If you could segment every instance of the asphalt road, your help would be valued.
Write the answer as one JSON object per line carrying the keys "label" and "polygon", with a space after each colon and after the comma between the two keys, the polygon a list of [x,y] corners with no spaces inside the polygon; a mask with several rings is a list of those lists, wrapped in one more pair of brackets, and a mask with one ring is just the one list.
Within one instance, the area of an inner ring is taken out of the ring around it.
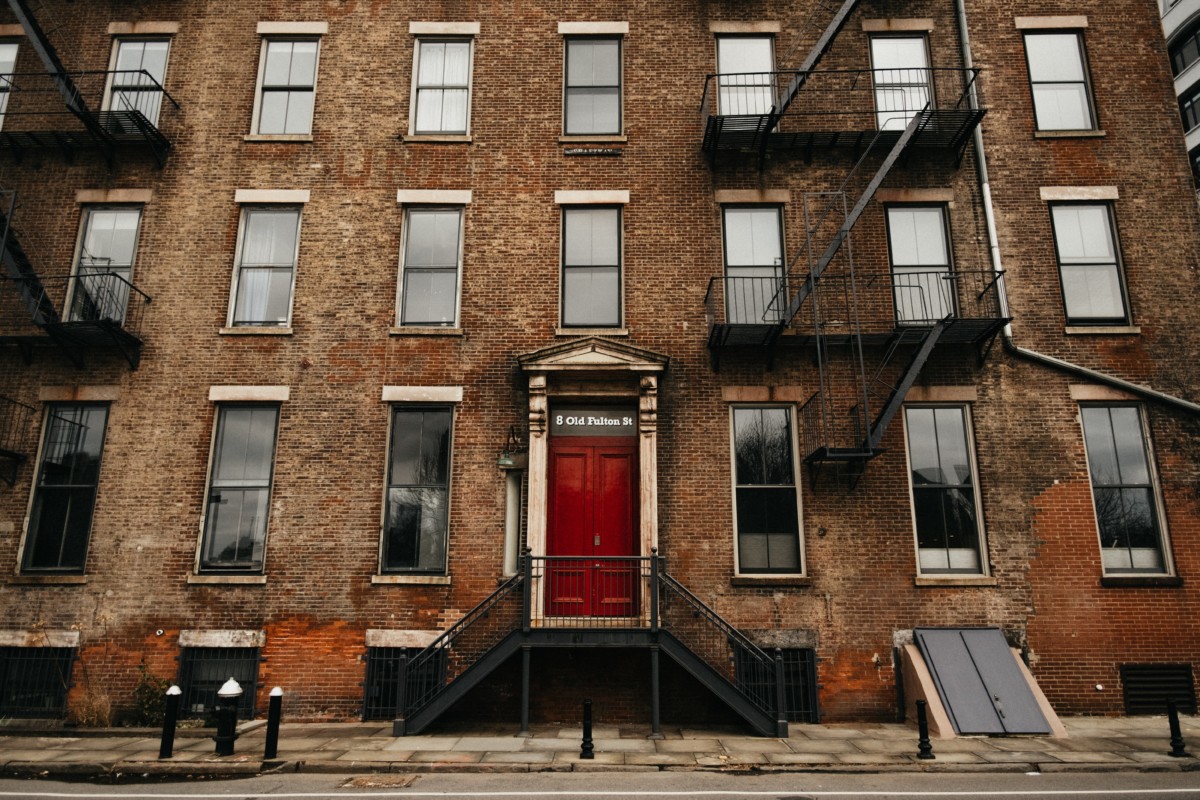
{"label": "asphalt road", "polygon": [[1051,800],[1200,800],[1200,772],[1011,774],[825,774],[795,773],[743,775],[683,771],[502,774],[391,774],[347,776],[315,774],[272,775],[235,780],[196,780],[184,782],[135,782],[123,784],[92,784],[0,779],[0,798],[139,798],[159,800],[210,798],[315,798],[437,798],[444,800],[484,798],[566,800],[577,797],[592,800],[690,800],[822,800],[953,799],[994,798],[998,800],[1046,799]]}

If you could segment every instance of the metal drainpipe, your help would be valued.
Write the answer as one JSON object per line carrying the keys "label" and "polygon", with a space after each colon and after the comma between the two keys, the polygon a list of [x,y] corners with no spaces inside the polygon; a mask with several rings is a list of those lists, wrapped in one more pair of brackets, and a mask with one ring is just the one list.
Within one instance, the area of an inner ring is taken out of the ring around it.
{"label": "metal drainpipe", "polygon": [[[1110,385],[1140,396],[1196,414],[1200,414],[1200,405],[1118,377],[1018,346],[1013,340],[1012,326],[1010,322],[1004,326],[1001,336],[1005,350],[1014,355],[1033,362],[1082,376],[1096,382]],[[983,145],[982,126],[977,124],[973,133],[973,141],[985,215],[992,268],[1000,275],[997,281],[1001,311],[1005,318],[1009,316],[1006,288],[996,227],[986,158]],[[955,0],[964,68],[969,71],[973,66],[964,0]],[[972,109],[979,108],[974,83],[971,84],[968,101]]]}

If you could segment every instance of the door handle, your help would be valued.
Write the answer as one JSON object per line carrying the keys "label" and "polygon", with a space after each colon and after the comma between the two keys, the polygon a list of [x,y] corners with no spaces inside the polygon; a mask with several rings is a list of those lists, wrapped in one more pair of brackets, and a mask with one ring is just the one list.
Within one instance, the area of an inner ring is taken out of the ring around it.
{"label": "door handle", "polygon": [[595,535],[594,538],[594,546],[600,546],[601,543],[600,540],[601,537],[599,535]]}

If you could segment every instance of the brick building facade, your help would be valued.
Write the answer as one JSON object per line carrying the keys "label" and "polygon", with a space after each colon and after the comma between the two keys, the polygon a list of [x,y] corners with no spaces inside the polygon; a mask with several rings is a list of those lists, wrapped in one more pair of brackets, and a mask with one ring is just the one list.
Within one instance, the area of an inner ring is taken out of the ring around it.
{"label": "brick building facade", "polygon": [[[902,705],[899,655],[917,628],[1001,628],[1060,714],[1137,711],[1138,686],[1188,695],[1200,653],[1200,456],[1197,216],[1155,4],[966,0],[849,1],[837,13],[792,2],[611,3],[205,2],[8,3],[0,15],[0,229],[6,228],[0,387],[6,409],[0,494],[0,645],[11,669],[3,713],[65,715],[99,693],[126,707],[140,670],[181,682],[197,713],[228,671],[248,680],[247,714],[280,684],[296,718],[402,717],[473,665],[488,673],[450,713],[475,718],[571,720],[579,697],[595,692],[606,719],[687,721],[726,715],[705,668],[751,697],[784,674],[791,720],[894,719]],[[69,695],[31,685],[71,662]]]}

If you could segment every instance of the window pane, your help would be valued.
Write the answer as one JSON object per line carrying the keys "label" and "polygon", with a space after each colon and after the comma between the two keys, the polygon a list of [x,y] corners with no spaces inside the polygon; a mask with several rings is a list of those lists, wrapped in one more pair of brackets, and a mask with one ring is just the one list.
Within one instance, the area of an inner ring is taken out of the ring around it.
{"label": "window pane", "polygon": [[909,72],[918,75],[924,80],[923,70],[928,67],[924,37],[872,37],[871,42],[872,65],[874,70]]}
{"label": "window pane", "polygon": [[451,412],[445,409],[413,409],[395,408],[393,415],[384,547],[384,569],[401,569],[439,571],[444,569],[447,528],[447,511]]}
{"label": "window pane", "polygon": [[1105,319],[1122,320],[1125,316],[1123,297],[1116,265],[1098,265],[1094,266],[1063,266],[1062,274],[1067,319],[1079,320],[1086,319]]}
{"label": "window pane", "polygon": [[1082,84],[1040,84],[1033,88],[1036,122],[1038,130],[1065,130],[1090,129],[1092,125],[1089,116],[1086,86]]}
{"label": "window pane", "polygon": [[275,436],[277,408],[269,406],[249,406],[245,407],[229,407],[222,410],[221,424],[214,461],[213,486],[236,485],[251,485],[264,486],[270,482]]}
{"label": "window pane", "polygon": [[618,41],[612,40],[594,41],[586,40],[569,40],[567,46],[567,85],[573,87],[615,86],[619,84],[620,77],[619,56],[620,49]]}
{"label": "window pane", "polygon": [[910,465],[913,483],[917,485],[926,484],[940,484],[944,483],[939,458],[934,420],[934,408],[908,408],[906,412]]}
{"label": "window pane", "polygon": [[133,262],[140,214],[140,208],[122,209],[93,209],[88,212],[84,239],[80,256],[81,265],[108,267],[130,266]]}
{"label": "window pane", "polygon": [[285,86],[289,84],[289,76],[291,72],[291,67],[293,43],[286,41],[268,41],[267,46],[267,54],[263,82],[263,86]]}
{"label": "window pane", "polygon": [[261,568],[268,512],[269,489],[251,489],[223,488],[210,493],[209,512],[203,565],[207,567]]}
{"label": "window pane", "polygon": [[262,97],[262,104],[259,119],[259,134],[281,134],[285,132],[286,128],[287,109],[289,93],[278,91],[264,91]]}
{"label": "window pane", "polygon": [[292,44],[292,54],[287,83],[292,86],[313,86],[315,82],[317,49],[317,41],[300,41]]}
{"label": "window pane", "polygon": [[1062,280],[1067,318],[1075,320],[1100,319],[1124,319],[1126,314],[1109,208],[1102,205],[1066,205],[1050,207]]}
{"label": "window pane", "polygon": [[565,244],[564,263],[568,266],[615,265],[619,263],[619,209],[566,209],[564,213],[564,228]]}
{"label": "window pane", "polygon": [[967,436],[965,409],[959,407],[905,408],[906,429],[911,470],[913,507],[921,572],[979,572],[983,569],[980,548],[980,528]]}
{"label": "window pane", "polygon": [[202,565],[206,567],[253,569],[261,569],[269,509],[270,488],[278,417],[278,406],[224,406],[219,408],[206,520]]}
{"label": "window pane", "polygon": [[563,321],[565,325],[580,326],[616,326],[620,324],[619,292],[619,267],[570,267],[563,271]]}
{"label": "window pane", "polygon": [[1078,263],[1115,262],[1116,258],[1109,213],[1107,206],[1053,206],[1051,209],[1054,223],[1055,237],[1060,259],[1065,263]]}
{"label": "window pane", "polygon": [[943,212],[942,208],[894,208],[888,208],[889,244],[893,264],[907,266],[943,266],[949,264]]}
{"label": "window pane", "polygon": [[736,473],[736,480],[739,485],[789,485],[794,484],[791,445],[790,416],[786,408],[742,409],[734,409],[734,422]]}
{"label": "window pane", "polygon": [[417,324],[451,325],[455,319],[457,272],[452,270],[438,270],[406,269],[404,275],[402,324],[410,325]]}
{"label": "window pane", "polygon": [[444,44],[444,66],[442,72],[442,82],[448,86],[466,86],[469,79],[469,68],[470,42],[451,42]]}
{"label": "window pane", "polygon": [[619,88],[605,88],[567,89],[566,134],[611,133],[620,132]]}
{"label": "window pane", "polygon": [[418,85],[423,87],[434,86],[443,86],[445,82],[446,43],[436,42],[420,42],[420,49],[418,80]]}
{"label": "window pane", "polygon": [[776,208],[726,208],[725,212],[726,266],[782,266],[780,226],[780,211]]}
{"label": "window pane", "polygon": [[936,408],[934,412],[938,442],[939,457],[945,482],[955,484],[969,484],[971,480],[971,471],[965,431],[963,411],[958,408]]}
{"label": "window pane", "polygon": [[1036,82],[1081,82],[1085,80],[1078,36],[1073,33],[1050,34],[1041,33],[1026,35],[1025,40],[1031,77]]}
{"label": "window pane", "polygon": [[234,324],[287,325],[291,298],[292,274],[291,269],[269,268],[247,268],[240,271],[239,277],[238,296],[234,311]]}
{"label": "window pane", "polygon": [[446,522],[447,518],[446,493],[445,489],[419,488],[392,488],[389,492],[386,538],[385,568],[427,571],[443,571],[445,564]]}
{"label": "window pane", "polygon": [[15,70],[15,63],[18,47],[16,43],[0,43],[0,75],[11,73]]}
{"label": "window pane", "polygon": [[722,115],[751,115],[768,113],[774,102],[774,89],[772,39],[765,37],[722,37],[717,39],[718,70],[721,75],[719,82],[719,110]]}
{"label": "window pane", "polygon": [[722,37],[717,39],[718,64],[720,73],[770,73],[774,68],[772,50],[772,39],[768,37]]}
{"label": "window pane", "polygon": [[390,476],[389,481],[392,485],[446,484],[448,480],[450,421],[450,412],[443,410],[408,410],[396,409],[393,418]]}
{"label": "window pane", "polygon": [[408,224],[405,258],[405,267],[457,267],[460,232],[461,211],[456,210],[411,210],[408,214]]}
{"label": "window pane", "polygon": [[287,107],[284,124],[284,134],[305,134],[311,132],[311,124],[314,105],[314,93],[310,91],[293,91],[287,93]]}
{"label": "window pane", "polygon": [[1094,126],[1089,102],[1081,41],[1076,33],[1041,33],[1025,35],[1025,41],[1037,128],[1041,130],[1067,130],[1090,129]]}

